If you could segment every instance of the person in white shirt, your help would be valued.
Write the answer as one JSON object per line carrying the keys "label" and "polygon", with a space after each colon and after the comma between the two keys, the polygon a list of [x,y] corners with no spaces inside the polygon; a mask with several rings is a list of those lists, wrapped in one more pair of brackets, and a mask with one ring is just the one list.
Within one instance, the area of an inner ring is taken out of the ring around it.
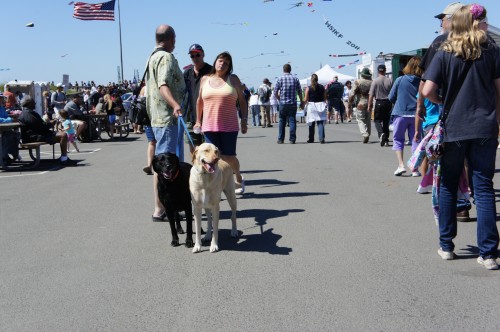
{"label": "person in white shirt", "polygon": [[252,120],[253,126],[261,126],[261,122],[259,104],[259,98],[258,94],[253,91],[252,94],[249,99],[249,111],[251,111],[252,116]]}

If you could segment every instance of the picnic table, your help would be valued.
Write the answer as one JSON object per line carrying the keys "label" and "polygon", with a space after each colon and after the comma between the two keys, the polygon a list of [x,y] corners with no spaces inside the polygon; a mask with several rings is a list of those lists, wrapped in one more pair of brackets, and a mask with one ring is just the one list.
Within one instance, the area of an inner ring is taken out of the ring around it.
{"label": "picnic table", "polygon": [[89,113],[86,115],[88,118],[88,122],[89,140],[92,141],[92,130],[95,128],[97,131],[97,139],[102,140],[101,134],[103,125],[102,121],[107,118],[107,114],[103,113],[96,114],[94,113]]}

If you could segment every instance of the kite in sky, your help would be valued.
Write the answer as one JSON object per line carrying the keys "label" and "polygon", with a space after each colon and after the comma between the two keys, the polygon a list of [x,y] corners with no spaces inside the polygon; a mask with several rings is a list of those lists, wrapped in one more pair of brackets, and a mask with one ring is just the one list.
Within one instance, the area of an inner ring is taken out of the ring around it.
{"label": "kite in sky", "polygon": [[218,22],[214,22],[211,24],[223,25],[232,26],[237,25],[248,26],[249,24],[248,22],[236,23],[226,23]]}
{"label": "kite in sky", "polygon": [[283,51],[281,51],[279,52],[262,53],[258,54],[257,55],[245,58],[242,59],[250,59],[261,56],[266,55],[281,55],[285,52]]}
{"label": "kite in sky", "polygon": [[26,27],[34,27],[34,23],[30,22],[31,23],[26,24]]}
{"label": "kite in sky", "polygon": [[0,68],[0,71],[10,71],[10,68]]}
{"label": "kite in sky", "polygon": [[364,55],[367,53],[365,52],[359,52],[361,53],[345,54],[334,54],[328,55],[331,57],[348,57],[355,56]]}
{"label": "kite in sky", "polygon": [[66,57],[68,54],[63,54],[65,55],[61,55],[62,58]]}
{"label": "kite in sky", "polygon": [[355,64],[359,62],[359,58],[358,60],[356,60],[347,64],[338,65],[338,66],[332,68],[340,69],[344,67],[349,66]]}
{"label": "kite in sky", "polygon": [[73,5],[74,3],[74,1],[72,1],[67,4],[69,5]]}
{"label": "kite in sky", "polygon": [[290,9],[302,6],[304,3],[305,2],[298,2],[294,4],[291,5],[293,6],[288,9]]}
{"label": "kite in sky", "polygon": [[273,2],[275,0],[263,0],[263,3],[269,2]]}

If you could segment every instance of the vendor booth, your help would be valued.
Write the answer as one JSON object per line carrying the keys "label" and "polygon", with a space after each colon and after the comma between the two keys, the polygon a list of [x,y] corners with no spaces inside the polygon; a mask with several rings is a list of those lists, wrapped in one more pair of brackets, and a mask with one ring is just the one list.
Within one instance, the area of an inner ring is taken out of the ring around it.
{"label": "vendor booth", "polygon": [[[318,76],[318,83],[325,85],[332,81],[334,76],[338,76],[339,81],[343,83],[349,80],[351,81],[355,80],[355,77],[347,75],[337,72],[333,69],[327,64],[314,73]],[[302,87],[310,86],[310,76],[299,80]]]}

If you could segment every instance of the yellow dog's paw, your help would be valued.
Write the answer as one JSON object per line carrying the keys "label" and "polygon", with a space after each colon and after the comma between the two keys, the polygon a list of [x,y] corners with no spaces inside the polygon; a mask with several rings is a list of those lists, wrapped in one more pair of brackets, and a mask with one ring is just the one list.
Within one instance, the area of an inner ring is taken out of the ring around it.
{"label": "yellow dog's paw", "polygon": [[192,250],[193,253],[196,253],[201,252],[201,244],[195,244]]}
{"label": "yellow dog's paw", "polygon": [[218,244],[211,244],[210,248],[210,252],[214,253],[218,251],[219,251],[219,249],[217,245]]}

